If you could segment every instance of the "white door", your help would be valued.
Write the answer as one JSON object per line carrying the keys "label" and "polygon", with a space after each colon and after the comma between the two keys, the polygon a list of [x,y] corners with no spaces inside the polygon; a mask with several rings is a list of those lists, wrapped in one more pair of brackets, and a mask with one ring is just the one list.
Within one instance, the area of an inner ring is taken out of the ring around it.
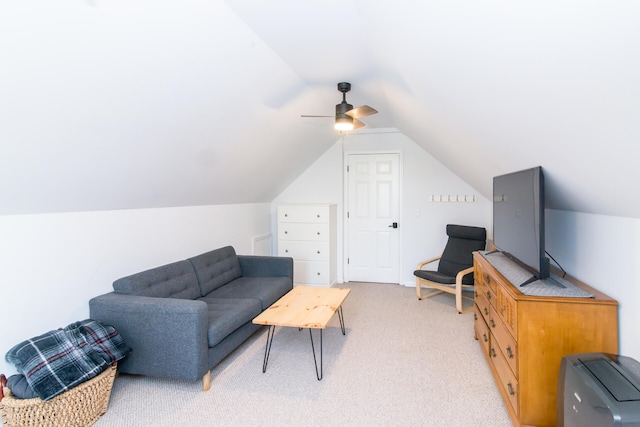
{"label": "white door", "polygon": [[347,233],[347,277],[349,281],[379,282],[386,283],[399,283],[399,265],[400,261],[399,246],[399,154],[353,154],[347,156]]}

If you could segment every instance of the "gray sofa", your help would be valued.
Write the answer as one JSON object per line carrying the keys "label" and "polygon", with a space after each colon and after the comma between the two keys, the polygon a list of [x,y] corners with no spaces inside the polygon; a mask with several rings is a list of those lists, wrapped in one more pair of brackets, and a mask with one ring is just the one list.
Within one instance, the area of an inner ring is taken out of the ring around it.
{"label": "gray sofa", "polygon": [[227,246],[184,260],[151,269],[118,279],[112,284],[115,291],[90,299],[90,318],[115,327],[134,351],[118,365],[119,372],[158,377],[203,381],[203,390],[210,388],[210,370],[261,327],[252,323],[252,319],[293,288],[293,262],[292,258],[237,255],[233,247]]}

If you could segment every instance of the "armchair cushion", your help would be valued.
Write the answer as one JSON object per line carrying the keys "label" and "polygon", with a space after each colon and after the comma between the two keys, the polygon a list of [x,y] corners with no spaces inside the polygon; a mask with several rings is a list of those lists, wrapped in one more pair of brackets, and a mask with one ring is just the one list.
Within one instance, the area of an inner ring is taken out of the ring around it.
{"label": "armchair cushion", "polygon": [[[449,224],[447,228],[448,241],[438,265],[438,272],[444,276],[451,276],[454,280],[450,283],[455,283],[455,277],[457,273],[473,265],[473,252],[484,249],[486,244],[486,231],[484,228]],[[473,284],[473,275],[470,273],[464,277],[463,283]],[[442,283],[439,280],[434,280]]]}
{"label": "armchair cushion", "polygon": [[[452,276],[435,271],[421,270],[414,271],[414,275],[422,279],[433,282],[445,284],[455,284],[456,279],[455,275]],[[468,276],[464,276],[462,283],[465,284],[473,284],[473,281],[466,280]]]}

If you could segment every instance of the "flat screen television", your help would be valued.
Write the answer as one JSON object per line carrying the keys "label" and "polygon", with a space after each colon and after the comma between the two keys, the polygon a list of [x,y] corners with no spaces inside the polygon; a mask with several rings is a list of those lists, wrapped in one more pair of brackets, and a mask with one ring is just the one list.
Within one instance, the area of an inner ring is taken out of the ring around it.
{"label": "flat screen television", "polygon": [[518,285],[523,286],[539,279],[545,279],[549,277],[549,260],[546,256],[545,247],[545,197],[543,172],[541,166],[529,169],[493,177],[493,236],[496,249],[512,260],[531,272],[531,278]]}

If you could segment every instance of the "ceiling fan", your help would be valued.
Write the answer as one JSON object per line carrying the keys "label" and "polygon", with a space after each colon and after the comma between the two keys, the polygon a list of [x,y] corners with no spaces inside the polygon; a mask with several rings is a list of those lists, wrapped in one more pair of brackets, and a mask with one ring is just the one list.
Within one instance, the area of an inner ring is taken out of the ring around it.
{"label": "ceiling fan", "polygon": [[[373,108],[366,105],[354,108],[353,105],[347,103],[345,94],[351,90],[351,84],[347,82],[341,82],[337,84],[338,91],[341,92],[343,97],[342,102],[336,105],[335,110],[335,130],[346,131],[360,128],[366,125],[359,120],[359,118],[375,114],[379,112]],[[334,116],[301,115],[301,117],[334,117]]]}

